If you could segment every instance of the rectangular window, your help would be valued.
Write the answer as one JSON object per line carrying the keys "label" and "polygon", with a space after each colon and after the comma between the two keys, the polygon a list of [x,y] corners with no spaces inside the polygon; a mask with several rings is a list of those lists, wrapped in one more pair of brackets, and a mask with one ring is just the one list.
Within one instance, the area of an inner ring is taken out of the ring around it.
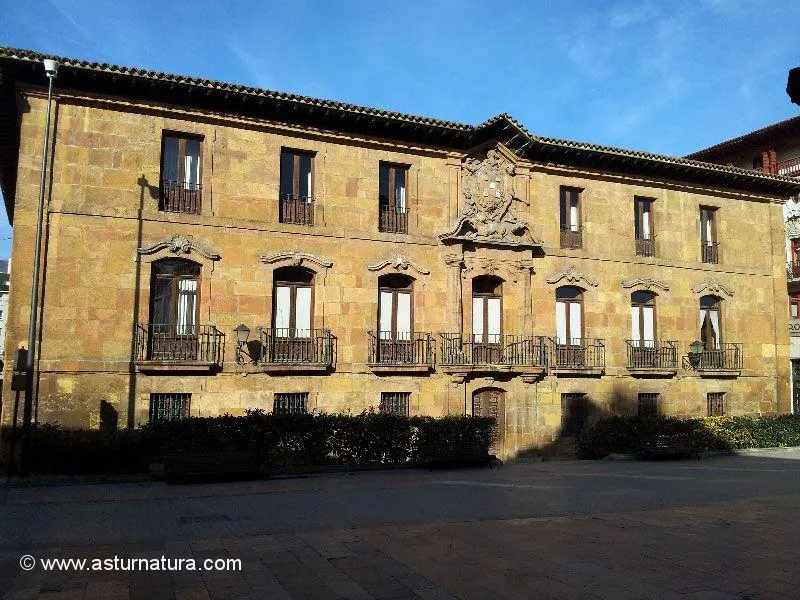
{"label": "rectangular window", "polygon": [[719,262],[719,245],[717,239],[716,209],[708,207],[700,207],[700,227],[701,249],[701,259],[703,263],[716,264]]}
{"label": "rectangular window", "polygon": [[308,392],[300,393],[274,393],[273,414],[298,414],[307,413]]}
{"label": "rectangular window", "polygon": [[639,393],[638,398],[637,413],[639,417],[656,417],[660,414],[658,405],[659,397],[659,393]]}
{"label": "rectangular window", "polygon": [[560,212],[561,248],[582,249],[581,201],[580,203],[582,190],[576,188],[564,187],[560,187]]}
{"label": "rectangular window", "polygon": [[655,254],[652,213],[652,207],[653,199],[637,197],[634,200],[635,224],[635,236],[636,254],[640,256],[654,256]]}
{"label": "rectangular window", "polygon": [[173,212],[200,214],[201,210],[201,148],[202,138],[174,133],[165,133],[162,142],[161,175],[159,201],[159,210]]}
{"label": "rectangular window", "polygon": [[588,415],[588,404],[586,394],[582,393],[561,393],[562,407],[562,435],[579,435],[585,428]]}
{"label": "rectangular window", "polygon": [[310,226],[313,225],[313,183],[312,179],[313,167],[313,153],[287,149],[281,150],[280,169],[280,222]]}
{"label": "rectangular window", "polygon": [[410,396],[410,392],[381,392],[380,411],[381,413],[392,414],[403,416],[409,416]]}
{"label": "rectangular window", "polygon": [[379,168],[379,230],[383,232],[400,233],[408,233],[407,171],[407,166],[380,163]]}
{"label": "rectangular window", "polygon": [[707,393],[707,412],[708,416],[725,416],[724,398],[725,394],[721,392]]}
{"label": "rectangular window", "polygon": [[191,394],[187,393],[150,393],[149,420],[151,423],[184,419],[188,417],[190,413],[190,406]]}

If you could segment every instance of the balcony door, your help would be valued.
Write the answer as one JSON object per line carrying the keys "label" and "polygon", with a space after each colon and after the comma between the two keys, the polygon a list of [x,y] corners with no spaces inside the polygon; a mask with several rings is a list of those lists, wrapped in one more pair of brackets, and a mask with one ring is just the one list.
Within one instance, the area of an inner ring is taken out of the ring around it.
{"label": "balcony door", "polygon": [[472,334],[473,362],[480,364],[501,362],[502,353],[502,280],[493,276],[481,276],[473,279],[472,322]]}
{"label": "balcony door", "polygon": [[191,261],[182,259],[163,259],[153,263],[151,274],[151,291],[149,331],[149,349],[150,360],[196,360],[198,347],[198,335],[197,320],[199,308],[198,295],[200,271],[200,265]]}
{"label": "balcony door", "polygon": [[385,275],[379,278],[379,310],[378,319],[379,341],[378,348],[379,356],[377,360],[387,362],[414,362],[412,334],[413,330],[413,279],[406,275]]}
{"label": "balcony door", "polygon": [[314,343],[313,320],[313,288],[314,276],[313,272],[298,267],[284,267],[276,270],[274,274],[272,341],[273,347],[269,349],[273,360],[279,362],[311,362],[313,358]]}
{"label": "balcony door", "polygon": [[562,366],[582,366],[585,362],[585,352],[583,342],[583,290],[573,286],[564,286],[556,289],[556,347],[558,364]]}
{"label": "balcony door", "polygon": [[658,363],[658,350],[656,342],[656,296],[653,292],[639,291],[631,294],[631,360],[633,365],[639,367],[655,367]]}
{"label": "balcony door", "polygon": [[721,346],[720,311],[720,300],[713,296],[703,296],[700,300],[700,339],[705,345],[705,351],[716,350],[720,350]]}

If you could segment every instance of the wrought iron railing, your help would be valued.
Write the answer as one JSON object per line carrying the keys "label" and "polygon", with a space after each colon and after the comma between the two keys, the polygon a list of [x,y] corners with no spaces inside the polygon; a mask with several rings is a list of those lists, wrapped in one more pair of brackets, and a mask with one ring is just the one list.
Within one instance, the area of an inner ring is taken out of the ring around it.
{"label": "wrought iron railing", "polygon": [[212,363],[220,364],[221,358],[223,334],[213,325],[194,325],[154,324],[137,324],[136,355],[137,361],[148,361],[182,363],[189,362]]}
{"label": "wrought iron railing", "polygon": [[379,230],[382,232],[399,233],[404,234],[408,233],[408,213],[407,209],[381,204],[379,208],[380,214]]}
{"label": "wrought iron railing", "polygon": [[714,242],[702,241],[701,244],[701,259],[703,263],[714,264],[719,264],[719,243]]}
{"label": "wrought iron railing", "polygon": [[374,331],[367,331],[369,351],[368,363],[379,365],[427,365],[433,368],[435,355],[434,341],[430,333],[411,332],[398,334],[395,339],[389,339],[391,335],[389,332],[384,332],[380,335]]}
{"label": "wrought iron railing", "polygon": [[704,349],[700,352],[696,354],[689,353],[687,357],[689,363],[691,367],[698,371],[709,370],[742,370],[742,351],[741,344],[737,343],[722,343],[719,348]]}
{"label": "wrought iron railing", "polygon": [[560,247],[566,249],[582,249],[582,234],[583,226],[571,227],[562,227],[560,234]]}
{"label": "wrought iron railing", "polygon": [[647,235],[639,234],[635,239],[636,255],[651,257],[655,256],[655,246],[654,237],[651,235]]}
{"label": "wrought iron railing", "polygon": [[159,210],[163,211],[196,214],[201,214],[202,188],[201,184],[193,184],[186,182],[162,180],[160,185],[159,196]]}
{"label": "wrought iron railing", "polygon": [[581,338],[573,338],[568,341],[557,338],[550,338],[552,353],[551,366],[558,368],[579,369],[596,369],[605,367],[605,343],[603,339]]}
{"label": "wrought iron railing", "polygon": [[676,342],[672,341],[652,340],[625,340],[627,347],[627,367],[631,369],[677,369],[677,349]]}
{"label": "wrought iron railing", "polygon": [[312,364],[329,366],[333,364],[334,356],[334,344],[335,338],[327,328],[313,329],[294,329],[280,328],[276,329],[260,328],[259,333],[259,338],[261,345],[261,356],[259,360],[260,364],[278,364],[293,365]]}
{"label": "wrought iron railing", "polygon": [[314,202],[312,197],[308,196],[297,196],[289,194],[282,194],[280,197],[279,217],[281,223],[296,224],[300,225],[313,226],[314,222]]}
{"label": "wrought iron railing", "polygon": [[793,280],[800,279],[800,260],[795,260],[787,263],[787,276],[789,280]]}
{"label": "wrought iron railing", "polygon": [[487,365],[492,364],[518,366],[547,366],[548,360],[547,338],[540,336],[508,335],[488,335],[477,341],[468,335],[453,333],[440,333],[441,341],[440,363],[444,365]]}

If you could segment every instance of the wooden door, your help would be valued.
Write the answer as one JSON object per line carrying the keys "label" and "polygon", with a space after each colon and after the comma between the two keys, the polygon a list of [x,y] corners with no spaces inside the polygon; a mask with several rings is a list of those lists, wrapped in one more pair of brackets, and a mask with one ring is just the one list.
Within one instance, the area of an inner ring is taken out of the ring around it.
{"label": "wooden door", "polygon": [[474,416],[493,417],[496,423],[494,440],[489,452],[498,456],[502,456],[504,448],[505,418],[505,391],[497,388],[484,388],[473,393],[472,406]]}

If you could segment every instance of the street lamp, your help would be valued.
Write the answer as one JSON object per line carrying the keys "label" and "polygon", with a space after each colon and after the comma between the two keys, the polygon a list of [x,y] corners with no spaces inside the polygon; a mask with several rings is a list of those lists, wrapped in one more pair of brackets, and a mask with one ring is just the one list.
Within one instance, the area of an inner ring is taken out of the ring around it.
{"label": "street lamp", "polygon": [[42,161],[36,234],[34,250],[34,257],[29,324],[29,331],[27,348],[25,401],[23,413],[23,443],[21,457],[21,474],[27,475],[30,443],[30,430],[32,418],[32,410],[34,401],[33,388],[34,349],[36,333],[36,323],[38,308],[42,230],[48,154],[51,117],[52,94],[53,82],[56,77],[59,66],[58,61],[51,59],[44,59],[43,64],[45,73],[48,79],[48,99],[46,120],[43,138]]}
{"label": "street lamp", "polygon": [[690,344],[690,349],[688,353],[688,358],[689,362],[693,369],[696,369],[700,363],[701,358],[702,354],[705,349],[705,344],[700,341],[695,341]]}
{"label": "street lamp", "polygon": [[236,362],[241,365],[245,365],[244,355],[248,353],[243,350],[248,340],[250,334],[250,330],[245,324],[241,324],[235,328],[236,336]]}

